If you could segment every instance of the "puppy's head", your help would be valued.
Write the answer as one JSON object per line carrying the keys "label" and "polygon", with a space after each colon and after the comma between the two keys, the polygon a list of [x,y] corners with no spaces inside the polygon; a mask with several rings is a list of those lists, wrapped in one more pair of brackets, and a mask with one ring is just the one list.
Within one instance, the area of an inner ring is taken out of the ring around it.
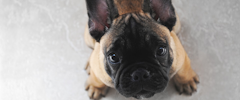
{"label": "puppy's head", "polygon": [[86,0],[88,9],[89,21],[89,30],[91,35],[96,41],[100,43],[100,53],[104,56],[100,56],[104,65],[102,65],[107,73],[112,79],[108,81],[112,81],[115,87],[120,93],[126,97],[145,98],[151,97],[156,93],[163,91],[167,85],[169,79],[168,75],[173,61],[172,50],[173,41],[170,35],[170,32],[176,21],[175,13],[172,5],[170,0]]}

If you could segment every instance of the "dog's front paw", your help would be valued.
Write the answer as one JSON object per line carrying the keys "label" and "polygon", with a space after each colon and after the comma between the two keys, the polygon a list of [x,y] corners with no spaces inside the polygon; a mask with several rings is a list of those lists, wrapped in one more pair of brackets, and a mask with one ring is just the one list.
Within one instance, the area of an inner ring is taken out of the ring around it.
{"label": "dog's front paw", "polygon": [[108,90],[109,87],[108,87],[100,80],[94,75],[96,74],[89,72],[91,73],[88,78],[85,84],[85,88],[88,93],[89,98],[94,100],[98,100],[102,97],[103,97],[107,94]]}
{"label": "dog's front paw", "polygon": [[199,78],[196,73],[192,70],[189,70],[190,72],[183,74],[180,73],[179,75],[179,73],[174,76],[173,79],[175,86],[177,90],[180,94],[184,93],[190,95],[192,95],[193,92],[197,91],[197,83],[199,83]]}
{"label": "dog's front paw", "polygon": [[88,92],[88,95],[90,99],[97,100],[101,99],[100,98],[105,96],[108,90],[108,87],[106,86],[102,88],[98,88],[92,85],[88,84],[88,86],[87,84],[85,88]]}

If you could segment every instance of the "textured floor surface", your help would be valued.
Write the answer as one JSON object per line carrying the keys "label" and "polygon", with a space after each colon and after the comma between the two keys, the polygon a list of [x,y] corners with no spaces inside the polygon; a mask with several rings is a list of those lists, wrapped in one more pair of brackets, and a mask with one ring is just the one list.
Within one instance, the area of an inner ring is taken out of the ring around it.
{"label": "textured floor surface", "polygon": [[[0,100],[88,100],[87,92],[84,89],[84,83],[87,78],[87,73],[83,70],[91,51],[84,43],[83,38],[84,27],[87,21],[87,17],[85,4],[85,0],[0,0]],[[240,20],[240,0],[173,0],[176,10],[180,17],[182,24],[182,29],[179,36],[191,60],[192,68],[197,72],[200,77],[201,82],[198,86],[198,91],[191,96],[180,95],[176,92],[172,83],[170,82],[167,88],[163,93],[157,94],[150,99],[143,100],[239,100],[240,98]],[[133,98],[125,98],[115,91],[111,89],[109,94],[102,100],[133,100]]]}

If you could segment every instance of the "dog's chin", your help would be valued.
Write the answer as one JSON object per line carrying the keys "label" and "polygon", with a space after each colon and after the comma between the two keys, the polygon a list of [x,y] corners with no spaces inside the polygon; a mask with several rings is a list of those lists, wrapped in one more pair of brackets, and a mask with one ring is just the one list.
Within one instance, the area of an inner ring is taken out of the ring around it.
{"label": "dog's chin", "polygon": [[153,96],[155,93],[153,92],[148,91],[144,90],[141,91],[132,96],[133,97],[137,99],[149,98]]}
{"label": "dog's chin", "polygon": [[[117,89],[119,92],[120,93],[124,96],[127,97],[133,97],[137,99],[149,98],[153,96],[155,95],[153,94],[159,93],[163,91],[164,91],[164,90],[167,86],[168,85],[164,81],[164,84],[156,86],[153,86],[156,88],[150,88],[146,86],[148,86],[151,84],[147,84],[132,88],[120,88]],[[121,85],[119,86],[121,87]]]}
{"label": "dog's chin", "polygon": [[162,87],[162,89],[155,91],[148,90],[142,89],[135,91],[129,92],[119,91],[123,96],[128,97],[133,97],[137,99],[149,98],[153,96],[155,95],[153,94],[159,93],[163,91],[165,91],[163,90],[167,87]]}

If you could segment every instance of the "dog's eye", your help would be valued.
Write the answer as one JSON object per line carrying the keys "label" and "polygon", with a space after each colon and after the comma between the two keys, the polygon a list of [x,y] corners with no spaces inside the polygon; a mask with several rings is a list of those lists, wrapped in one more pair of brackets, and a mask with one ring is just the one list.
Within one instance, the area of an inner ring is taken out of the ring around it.
{"label": "dog's eye", "polygon": [[157,50],[157,55],[160,56],[162,56],[166,54],[167,52],[166,48],[164,47],[159,47],[158,52]]}
{"label": "dog's eye", "polygon": [[120,58],[114,53],[113,53],[109,55],[109,59],[111,62],[115,64],[115,63],[119,63],[120,62]]}

